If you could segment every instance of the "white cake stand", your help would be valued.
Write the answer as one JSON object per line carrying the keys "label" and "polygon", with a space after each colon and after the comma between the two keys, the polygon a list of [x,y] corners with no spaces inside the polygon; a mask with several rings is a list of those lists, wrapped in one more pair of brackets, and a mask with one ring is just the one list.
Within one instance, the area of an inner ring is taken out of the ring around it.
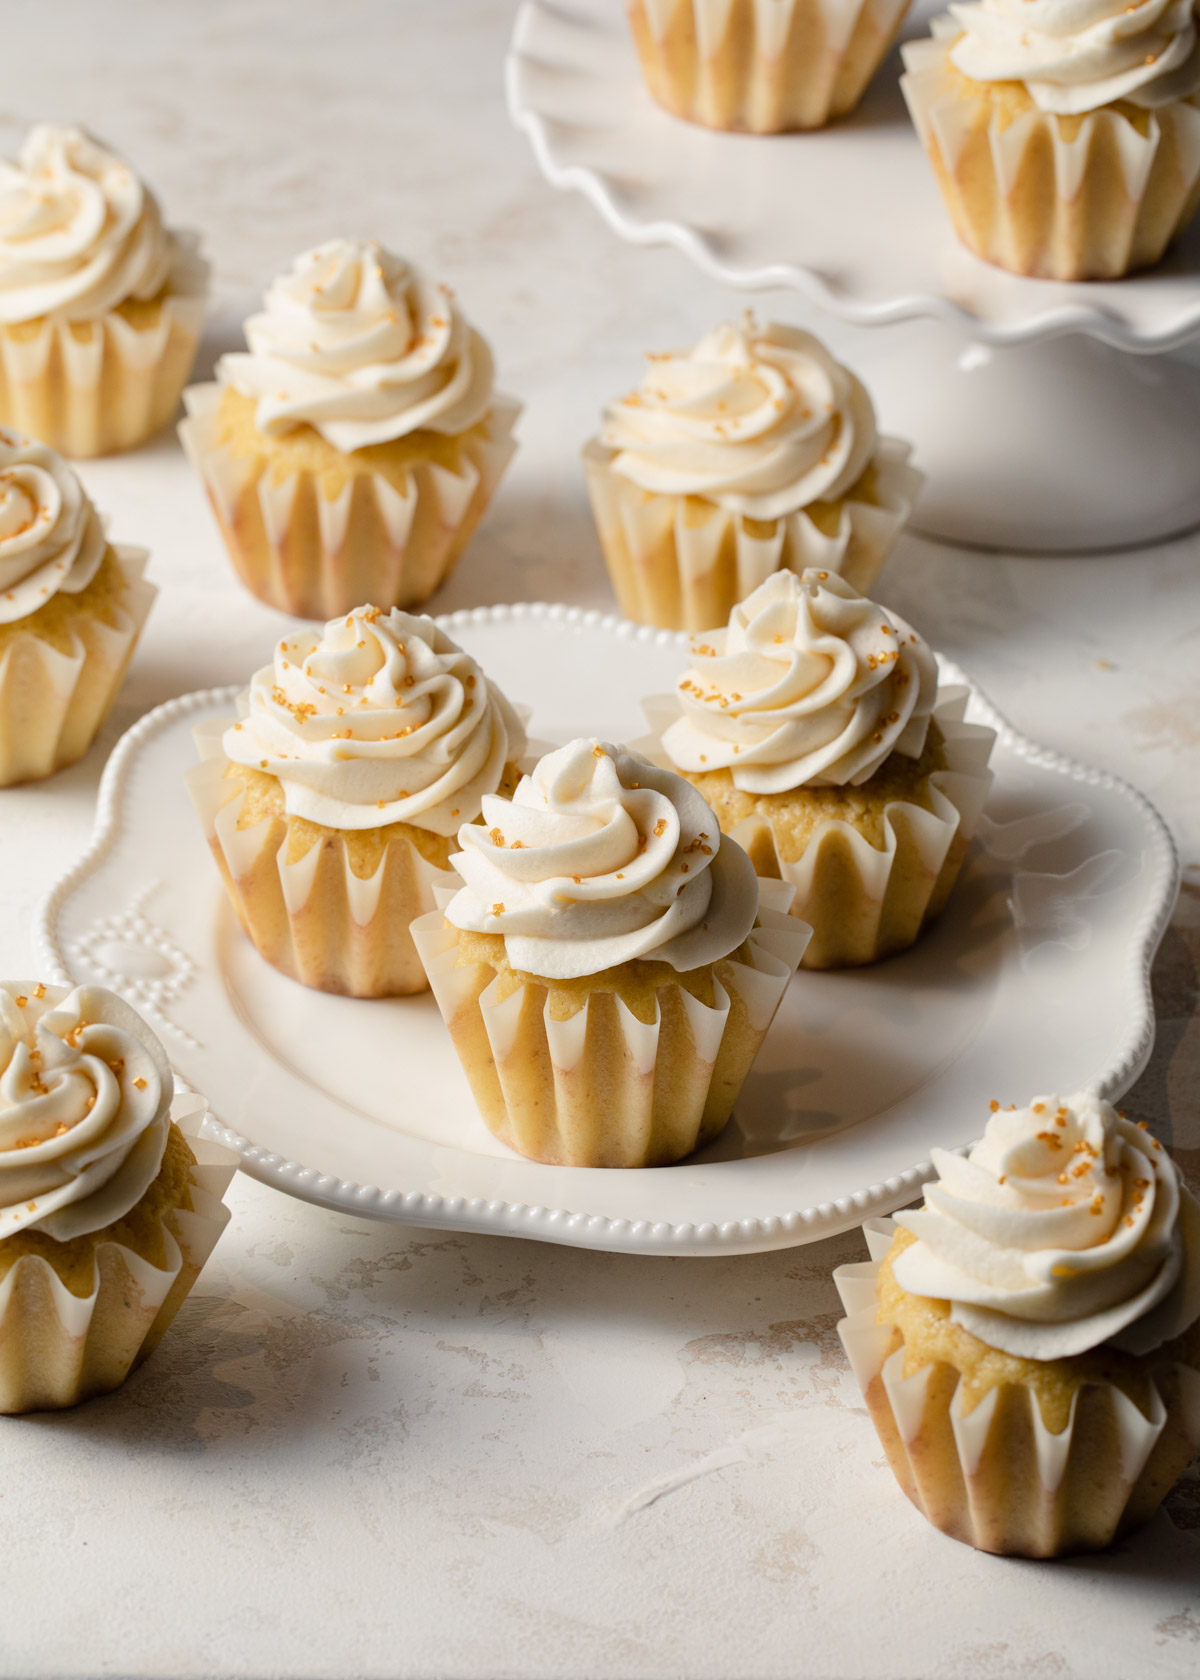
{"label": "white cake stand", "polygon": [[[674,244],[713,278],[743,290],[788,287],[853,325],[884,327],[857,361],[892,429],[911,439],[928,480],[914,524],[928,534],[959,543],[1038,552],[1123,548],[1181,533],[1200,524],[1200,370],[1168,353],[1200,332],[1200,222],[1151,273],[1116,282],[1073,285],[1017,278],[974,259],[955,239],[899,92],[899,52],[888,60],[853,118],[817,133],[763,137],[714,133],[672,118],[654,104],[645,89],[620,0],[523,0],[506,66],[510,111],[552,184],[584,193],[621,237],[636,244]],[[925,35],[930,14],[944,7],[922,0],[906,33]]]}

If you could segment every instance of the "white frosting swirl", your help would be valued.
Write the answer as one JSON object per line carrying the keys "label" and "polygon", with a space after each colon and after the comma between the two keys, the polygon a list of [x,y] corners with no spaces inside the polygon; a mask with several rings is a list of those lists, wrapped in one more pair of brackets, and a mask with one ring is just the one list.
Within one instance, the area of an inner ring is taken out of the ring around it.
{"label": "white frosting swirl", "polygon": [[519,759],[525,748],[524,730],[512,706],[466,653],[427,617],[364,606],[317,629],[297,630],[278,644],[273,664],[256,672],[245,698],[243,719],[224,733],[223,747],[230,760],[271,773],[281,781],[288,813],[335,829],[360,830],[404,822],[447,836],[479,814],[481,800],[500,785],[506,764]]}
{"label": "white frosting swirl", "polygon": [[61,1241],[99,1229],[124,1216],[143,1195],[159,1171],[167,1137],[174,1079],[162,1048],[141,1018],[118,997],[101,987],[0,982],[0,1238],[30,1227]]}
{"label": "white frosting swirl", "polygon": [[460,929],[503,935],[508,959],[513,968],[549,979],[574,979],[638,958],[660,960],[683,972],[728,955],[739,946],[756,922],[759,886],[751,863],[739,846],[722,836],[711,808],[686,781],[626,750],[592,739],[579,739],[547,755],[519,785],[512,800],[484,797],[482,825],[464,826],[457,835],[462,851],[451,860],[467,884],[446,909],[447,920]]}
{"label": "white frosting swirl", "polygon": [[54,451],[15,432],[0,429],[0,625],[26,618],[59,592],[74,594],[84,589],[96,574],[107,547],[102,523],[74,471]]}
{"label": "white frosting swirl", "polygon": [[864,386],[809,333],[787,325],[757,325],[749,316],[742,325],[724,324],[708,334],[693,350],[649,357],[650,367],[637,391],[607,408],[600,440],[615,452],[611,468],[649,492],[701,496],[733,512],[766,521],[779,518],[817,501],[839,498],[858,480],[874,454],[877,438],[873,408]]}
{"label": "white frosting swirl", "polygon": [[164,228],[156,198],[126,163],[79,128],[39,125],[29,133],[16,163],[0,162],[0,323],[15,323],[46,317],[72,322],[98,318],[128,299],[151,299],[164,287],[177,257],[175,238]]}
{"label": "white frosting swirl", "polygon": [[951,60],[962,73],[977,81],[1021,81],[1042,112],[1077,115],[1123,99],[1149,109],[1192,95],[1200,86],[1200,40],[1197,35],[1194,0],[1145,0],[1129,5],[1123,0],[982,0],[977,4],[952,4],[948,10],[964,32],[951,49]]}
{"label": "white frosting swirl", "polygon": [[1133,1353],[1147,1352],[1186,1329],[1200,1314],[1200,1211],[1161,1145],[1092,1092],[1068,1098],[1042,1097],[1027,1108],[994,1111],[981,1142],[964,1158],[935,1148],[931,1153],[940,1181],[926,1185],[924,1209],[896,1215],[896,1221],[919,1239],[893,1262],[897,1283],[912,1294],[951,1301],[953,1320],[994,1348],[1043,1361],[1072,1356],[1111,1341]]}
{"label": "white frosting swirl", "polygon": [[921,756],[937,690],[936,663],[927,645],[901,618],[861,596],[839,575],[809,569],[799,576],[784,569],[772,575],[732,611],[727,629],[692,638],[694,662],[676,683],[682,714],[662,735],[663,749],[678,768],[692,773],[728,768],[735,786],[750,793],[780,793],[806,785],[861,785],[895,752],[914,758]]}
{"label": "white frosting swirl", "polygon": [[304,423],[313,427],[335,448],[347,452],[396,439],[421,429],[457,436],[484,419],[492,403],[494,368],[488,344],[467,323],[447,287],[430,283],[416,268],[374,242],[336,240],[304,253],[265,293],[264,310],[244,323],[249,352],[225,354],[217,365],[217,378],[255,401],[258,431],[276,437]]}

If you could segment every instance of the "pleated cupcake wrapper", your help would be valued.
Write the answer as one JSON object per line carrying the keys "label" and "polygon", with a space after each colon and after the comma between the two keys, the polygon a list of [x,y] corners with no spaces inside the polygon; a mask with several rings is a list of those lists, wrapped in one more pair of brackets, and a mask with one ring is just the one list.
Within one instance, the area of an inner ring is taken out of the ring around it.
{"label": "pleated cupcake wrapper", "polygon": [[429,863],[405,837],[390,842],[377,869],[369,878],[356,875],[344,840],[331,845],[316,842],[301,858],[288,862],[287,820],[276,815],[239,829],[238,821],[245,799],[245,784],[226,775],[221,736],[233,719],[202,723],[193,733],[202,761],[186,772],[187,786],[241,924],[260,953],[281,972],[314,989],[362,997],[397,996],[425,990],[427,978],[408,931],[411,921],[434,906],[434,886],[459,884],[457,875]]}
{"label": "pleated cupcake wrapper", "polygon": [[90,322],[70,323],[46,318],[12,327],[0,326],[0,424],[37,438],[65,456],[84,458],[119,452],[143,443],[172,419],[195,358],[206,311],[207,264],[199,257],[193,236],[181,236],[188,240],[155,323],[140,330],[115,311]]}
{"label": "pleated cupcake wrapper", "polygon": [[176,1315],[230,1217],[221,1200],[237,1167],[237,1155],[199,1135],[208,1104],[192,1093],[179,1092],[172,1103],[171,1118],[187,1138],[196,1160],[189,1177],[193,1208],[168,1211],[162,1222],[164,1266],[159,1268],[116,1240],[97,1245],[92,1287],[86,1297],[73,1294],[43,1256],[26,1253],[15,1262],[0,1283],[0,1414],[64,1408],[116,1388],[155,1347]]}
{"label": "pleated cupcake wrapper", "polygon": [[484,513],[517,446],[512,432],[522,407],[510,399],[497,396],[486,421],[457,440],[462,455],[458,472],[427,461],[411,465],[403,492],[381,473],[354,474],[335,499],[322,493],[319,474],[307,471],[276,478],[266,456],[240,456],[219,441],[217,420],[222,388],[210,384],[191,387],[183,395],[188,414],[178,429],[185,452],[204,483],[227,550],[241,580],[255,596],[284,612],[324,620],[369,602],[382,608],[419,606],[444,582]]}
{"label": "pleated cupcake wrapper", "polygon": [[157,591],[142,575],[149,553],[144,549],[113,545],[112,551],[125,579],[125,594],[110,625],[83,609],[66,622],[71,644],[66,652],[41,637],[33,623],[16,622],[0,646],[0,787],[44,778],[76,761],[87,750],[105,719],[120,688],[142,628]]}
{"label": "pleated cupcake wrapper", "polygon": [[570,1019],[552,1020],[545,987],[526,984],[502,1000],[498,978],[491,966],[457,964],[458,931],[447,926],[440,908],[413,924],[413,938],[484,1121],[496,1137],[523,1156],[552,1164],[618,1168],[664,1165],[682,1158],[721,1132],[803,952],[808,932],[786,913],[790,893],[778,883],[763,883],[760,922],[749,937],[750,964],[728,960],[715,964],[712,1008],[676,985],[658,990],[653,1021],[642,1023],[616,994],[593,991]]}
{"label": "pleated cupcake wrapper", "polygon": [[[931,775],[932,811],[904,800],[889,801],[883,813],[884,846],[877,848],[844,819],[830,819],[816,825],[799,860],[789,861],[780,856],[772,826],[758,813],[737,823],[729,833],[747,851],[759,872],[775,873],[794,889],[792,913],[813,929],[801,966],[822,969],[869,964],[913,944],[925,924],[941,911],[957,877],[994,776],[986,765],[996,737],[992,729],[963,721],[970,690],[962,687],[942,687],[933,714],[943,734],[946,768]],[[652,733],[632,745],[658,764],[673,767],[662,746],[662,731],[680,714],[675,701],[652,697],[643,702]]]}
{"label": "pleated cupcake wrapper", "polygon": [[614,452],[593,439],[584,449],[585,474],[599,535],[610,577],[624,616],[659,627],[698,632],[725,625],[734,606],[777,570],[813,567],[842,575],[863,594],[869,591],[911,513],[923,476],[908,463],[910,447],[898,439],[882,438],[873,461],[877,503],[854,499],[853,489],[840,503],[837,531],[831,536],[822,531],[805,508],[780,518],[769,535],[755,535],[742,516],[709,502],[702,522],[696,522],[697,498],[648,493],[610,468]]}
{"label": "pleated cupcake wrapper", "polygon": [[713,128],[763,133],[816,128],[854,108],[896,36],[910,0],[627,0],[627,8],[646,81],[655,99],[673,114]]}
{"label": "pleated cupcake wrapper", "polygon": [[863,1226],[871,1261],[837,1268],[833,1275],[846,1315],[836,1327],[897,1481],[910,1501],[941,1531],[985,1551],[1038,1558],[1099,1549],[1149,1519],[1200,1444],[1200,1372],[1176,1363],[1157,1373],[1149,1419],[1115,1386],[1091,1384],[1075,1394],[1066,1427],[1056,1435],[1044,1425],[1036,1398],[1024,1385],[998,1384],[967,1412],[958,1371],[946,1363],[930,1363],[904,1375],[905,1351],[896,1329],[876,1322],[878,1273],[895,1231],[892,1219],[873,1219]]}
{"label": "pleated cupcake wrapper", "polygon": [[1179,101],[1149,113],[1145,137],[1114,108],[1102,108],[1084,117],[1074,138],[1066,139],[1054,114],[1029,109],[1005,128],[948,71],[948,49],[960,32],[951,19],[933,20],[934,38],[906,44],[901,85],[918,134],[932,164],[958,237],[980,258],[1016,273],[1068,281],[1113,278],[1156,262],[1200,202],[1200,102]]}

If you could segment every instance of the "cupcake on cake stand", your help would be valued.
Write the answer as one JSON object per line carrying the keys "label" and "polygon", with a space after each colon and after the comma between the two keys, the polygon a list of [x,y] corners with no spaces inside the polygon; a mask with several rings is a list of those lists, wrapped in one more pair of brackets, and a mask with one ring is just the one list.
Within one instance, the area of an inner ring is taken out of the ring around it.
{"label": "cupcake on cake stand", "polygon": [[[724,285],[749,290],[787,287],[848,323],[879,328],[853,357],[889,426],[911,440],[928,481],[912,523],[918,531],[956,543],[1037,552],[1124,548],[1177,535],[1200,525],[1200,479],[1194,443],[1200,421],[1200,369],[1173,353],[1200,332],[1200,218],[1155,269],[1117,281],[1071,284],[1019,278],[975,259],[956,239],[901,97],[899,51],[889,57],[854,115],[824,130],[764,137],[714,132],[674,119],[655,105],[646,90],[619,0],[523,0],[507,64],[509,107],[553,185],[583,192],[622,238],[636,244],[673,244]],[[923,0],[906,26],[905,37],[923,36],[940,5]]]}

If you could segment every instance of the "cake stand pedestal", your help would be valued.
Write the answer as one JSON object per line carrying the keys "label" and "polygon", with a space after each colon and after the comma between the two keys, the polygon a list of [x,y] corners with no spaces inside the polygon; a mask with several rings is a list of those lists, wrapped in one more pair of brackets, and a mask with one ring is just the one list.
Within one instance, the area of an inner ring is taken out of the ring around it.
{"label": "cake stand pedestal", "polygon": [[[898,53],[892,54],[851,119],[816,133],[765,137],[713,133],[667,116],[647,95],[619,0],[524,0],[506,66],[512,119],[528,134],[543,173],[556,186],[583,192],[620,236],[635,244],[674,244],[711,277],[742,290],[789,288],[852,325],[880,327],[851,359],[875,398],[887,429],[911,441],[927,482],[912,524],[919,532],[958,544],[1034,552],[1128,548],[1200,526],[1200,368],[1171,353],[1200,332],[1200,229],[1193,228],[1153,272],[1121,281],[1073,285],[1017,278],[980,262],[957,243],[903,104]],[[919,4],[905,33],[922,35],[939,4]]]}

